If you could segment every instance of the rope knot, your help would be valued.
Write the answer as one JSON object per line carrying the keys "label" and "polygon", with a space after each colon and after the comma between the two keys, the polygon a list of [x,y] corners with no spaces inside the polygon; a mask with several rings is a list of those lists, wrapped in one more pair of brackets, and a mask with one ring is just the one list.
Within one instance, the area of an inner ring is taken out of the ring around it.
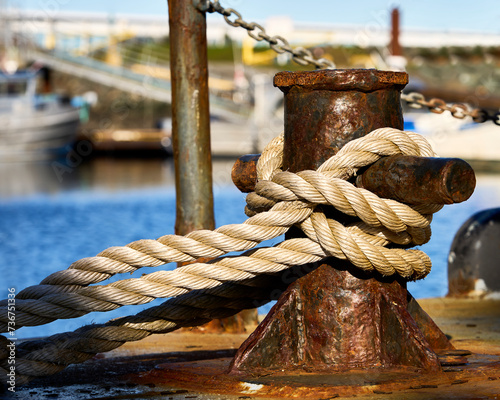
{"label": "rope knot", "polygon": [[[295,223],[311,241],[320,245],[326,255],[348,260],[357,267],[366,271],[376,270],[383,275],[392,275],[396,273],[407,279],[413,280],[423,278],[430,272],[431,264],[429,257],[421,251],[405,249],[411,246],[423,244],[430,240],[432,213],[443,207],[432,204],[424,206],[412,206],[388,199],[384,199],[365,189],[356,187],[350,180],[356,176],[360,168],[366,167],[384,157],[398,154],[431,157],[436,156],[429,143],[420,135],[391,128],[381,128],[348,143],[335,155],[323,163],[316,171],[308,170],[295,173],[283,171],[283,136],[279,136],[270,142],[263,152],[257,164],[257,182],[255,190],[247,196],[246,214],[250,216],[279,209],[291,213],[301,210],[305,218]],[[333,208],[342,213],[341,222],[325,216],[324,207]]]}
{"label": "rope knot", "polygon": [[[250,216],[243,224],[225,225],[213,231],[205,230],[195,231],[184,236],[166,235],[154,240],[139,240],[125,246],[108,248],[95,256],[76,261],[69,268],[53,273],[40,283],[20,291],[16,297],[16,327],[42,325],[60,318],[76,318],[93,311],[109,311],[125,305],[144,304],[158,298],[172,298],[159,306],[149,308],[134,316],[122,317],[101,325],[87,325],[74,332],[54,335],[42,341],[29,341],[18,344],[18,383],[27,382],[33,377],[55,373],[71,363],[83,362],[97,352],[108,351],[127,341],[139,340],[153,333],[164,333],[186,326],[196,326],[215,318],[221,318],[269,301],[276,282],[270,276],[295,266],[316,262],[330,256],[348,260],[365,271],[377,271],[384,275],[398,274],[408,279],[421,279],[430,272],[430,258],[421,251],[406,248],[429,241],[431,214],[442,207],[436,205],[412,206],[381,198],[351,183],[359,170],[385,156],[400,154],[426,156],[434,155],[428,143],[417,134],[384,127],[349,143],[315,171],[302,171],[295,174],[282,170],[283,137],[275,138],[264,151],[258,163],[258,181],[255,191],[247,196],[247,211]],[[143,267],[156,267],[169,262],[195,262],[170,271],[161,270],[135,278],[125,279],[102,285],[97,284],[118,273],[129,273]],[[306,237],[286,240],[276,246],[255,248],[260,242],[283,235],[292,226],[298,226]],[[8,301],[0,301],[0,327],[4,333],[8,331]],[[8,367],[7,354],[4,350],[7,339],[0,336],[0,372],[5,375]],[[233,251],[246,251],[234,257],[219,257]],[[329,217],[333,206],[342,221]],[[199,257],[214,258],[207,263],[200,262]]]}

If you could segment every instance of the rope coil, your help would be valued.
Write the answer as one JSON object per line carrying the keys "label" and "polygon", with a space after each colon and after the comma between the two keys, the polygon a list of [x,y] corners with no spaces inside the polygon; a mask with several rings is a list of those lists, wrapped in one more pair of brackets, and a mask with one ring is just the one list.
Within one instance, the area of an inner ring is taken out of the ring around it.
{"label": "rope coil", "polygon": [[[123,247],[112,247],[93,257],[76,261],[69,268],[50,275],[37,285],[25,289],[18,293],[16,301],[16,326],[37,326],[57,319],[78,317],[93,311],[108,311],[127,305],[148,303],[156,298],[172,298],[159,306],[148,309],[134,316],[120,318],[101,325],[90,325],[71,333],[59,334],[40,341],[29,341],[18,345],[17,368],[19,383],[26,382],[33,377],[54,373],[70,364],[84,361],[98,352],[110,351],[127,341],[139,340],[153,333],[164,333],[186,326],[194,326],[268,302],[277,284],[277,274],[296,266],[318,261],[326,257],[345,259],[364,271],[377,271],[384,275],[398,274],[407,279],[421,279],[429,273],[431,266],[430,258],[419,250],[387,247],[392,243],[407,247],[427,242],[430,238],[430,223],[433,215],[442,205],[410,206],[382,198],[347,181],[356,176],[357,171],[385,156],[399,154],[431,157],[435,155],[427,141],[418,134],[383,127],[349,143],[315,171],[303,171],[296,174],[281,170],[283,155],[283,137],[276,138],[267,146],[258,162],[258,181],[255,191],[247,196],[246,212],[250,217],[245,223],[223,226],[213,231],[203,230],[193,232],[185,236],[167,235],[155,240],[140,240]],[[219,257],[207,263],[196,262],[170,271],[160,271],[104,285],[96,285],[117,273],[131,272],[143,267],[155,267],[171,262],[193,261],[201,257]],[[293,226],[297,226],[306,234],[306,238],[286,240],[274,247],[253,248],[260,242],[280,236]],[[326,217],[323,207],[331,206],[348,215],[359,218],[358,222],[346,225]],[[0,302],[0,324],[3,333],[7,331],[7,300]],[[0,350],[0,369],[8,373],[7,357],[3,343]],[[220,257],[232,251],[246,251],[236,257]],[[0,336],[5,345],[9,340]]]}

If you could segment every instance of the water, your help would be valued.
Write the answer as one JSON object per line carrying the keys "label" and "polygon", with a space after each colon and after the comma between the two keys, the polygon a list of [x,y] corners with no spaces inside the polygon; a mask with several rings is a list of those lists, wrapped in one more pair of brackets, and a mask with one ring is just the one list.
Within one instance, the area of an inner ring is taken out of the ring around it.
{"label": "water", "polygon": [[[0,164],[0,271],[2,278],[0,297],[6,299],[8,288],[15,288],[17,292],[27,286],[37,284],[50,273],[65,268],[78,259],[95,255],[107,247],[126,244],[139,239],[154,239],[162,235],[174,233],[175,213],[175,196],[172,160],[127,160],[98,158],[66,169],[54,163],[25,164]],[[416,298],[443,296],[447,291],[447,257],[454,234],[465,220],[478,210],[500,206],[500,175],[478,175],[478,187],[471,199],[462,204],[447,206],[436,215],[432,224],[433,234],[431,242],[421,247],[433,260],[433,270],[425,280],[409,284],[409,289]],[[214,189],[216,222],[217,226],[242,222],[246,219],[243,211],[245,195],[238,192],[230,182],[230,172],[234,160],[227,159],[214,162]],[[79,319],[58,321],[39,327],[23,328],[17,332],[17,338],[41,336],[75,329],[90,322],[100,323],[123,315],[134,314],[152,305],[160,304],[163,300],[157,300],[147,305],[123,307],[109,313],[92,313]],[[149,271],[142,269],[132,275],[116,276],[110,280],[137,277]],[[276,244],[281,239],[276,239],[265,245]],[[259,310],[266,313],[269,309],[269,305]],[[171,264],[164,269],[174,268]]]}

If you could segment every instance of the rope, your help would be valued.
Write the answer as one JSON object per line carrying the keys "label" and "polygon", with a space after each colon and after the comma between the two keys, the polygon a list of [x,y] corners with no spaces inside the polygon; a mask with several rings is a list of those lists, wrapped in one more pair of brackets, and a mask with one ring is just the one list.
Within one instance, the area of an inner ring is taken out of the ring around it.
{"label": "rope", "polygon": [[[109,351],[127,341],[138,340],[152,333],[168,332],[183,326],[194,326],[256,306],[256,301],[269,301],[276,275],[294,266],[318,261],[329,256],[347,260],[364,271],[377,271],[384,275],[398,274],[408,279],[420,279],[429,273],[431,265],[429,257],[419,250],[383,247],[391,243],[407,246],[424,243],[429,240],[431,215],[443,206],[437,205],[409,206],[391,200],[383,199],[346,181],[354,176],[358,169],[371,164],[384,156],[399,154],[423,156],[435,156],[429,144],[419,135],[385,127],[349,143],[315,171],[304,171],[294,174],[282,170],[283,137],[273,140],[264,151],[258,163],[258,182],[255,192],[247,196],[247,214],[252,215],[244,224],[226,225],[213,231],[201,230],[183,236],[167,235],[156,240],[140,240],[123,247],[114,247],[101,252],[98,256],[77,261],[66,270],[53,273],[38,285],[19,291],[16,301],[16,327],[45,324],[59,318],[74,318],[92,311],[106,311],[126,305],[147,303],[156,298],[175,297],[162,305],[145,311],[133,317],[127,317],[101,325],[92,325],[68,334],[55,335],[40,342],[19,343],[16,363],[17,372],[27,381],[33,377],[57,372],[72,363],[81,362],[99,352]],[[222,257],[207,263],[195,263],[170,271],[158,271],[139,278],[119,281],[106,285],[94,285],[117,273],[130,272],[146,266],[158,266],[169,262],[192,261],[200,257],[217,257],[229,252],[248,250],[239,257]],[[282,235],[293,225],[300,226],[307,238],[286,240],[274,247],[249,250],[261,242]],[[333,206],[345,214],[357,217],[362,221],[345,226],[325,216],[323,206]],[[7,302],[2,301],[0,317],[3,331],[7,330],[6,310]],[[8,369],[6,355],[0,352],[0,368]]]}

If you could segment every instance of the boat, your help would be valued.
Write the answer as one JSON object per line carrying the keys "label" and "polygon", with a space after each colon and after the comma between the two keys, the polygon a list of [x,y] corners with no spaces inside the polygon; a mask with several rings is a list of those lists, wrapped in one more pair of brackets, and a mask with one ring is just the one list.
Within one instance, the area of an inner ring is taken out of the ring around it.
{"label": "boat", "polygon": [[419,112],[413,112],[405,113],[404,129],[422,134],[430,143],[436,154],[441,157],[460,158],[466,160],[477,172],[498,171],[500,167],[500,154],[498,150],[500,145],[500,127],[489,121],[482,124],[475,123],[469,118],[459,119],[455,118],[449,113],[438,114],[426,112],[426,109]]}
{"label": "boat", "polygon": [[44,83],[44,68],[34,70],[22,70],[11,73],[0,72],[0,161],[34,160],[54,158],[66,154],[75,139],[80,120],[80,109],[72,105],[69,97],[59,95],[42,90]]}

